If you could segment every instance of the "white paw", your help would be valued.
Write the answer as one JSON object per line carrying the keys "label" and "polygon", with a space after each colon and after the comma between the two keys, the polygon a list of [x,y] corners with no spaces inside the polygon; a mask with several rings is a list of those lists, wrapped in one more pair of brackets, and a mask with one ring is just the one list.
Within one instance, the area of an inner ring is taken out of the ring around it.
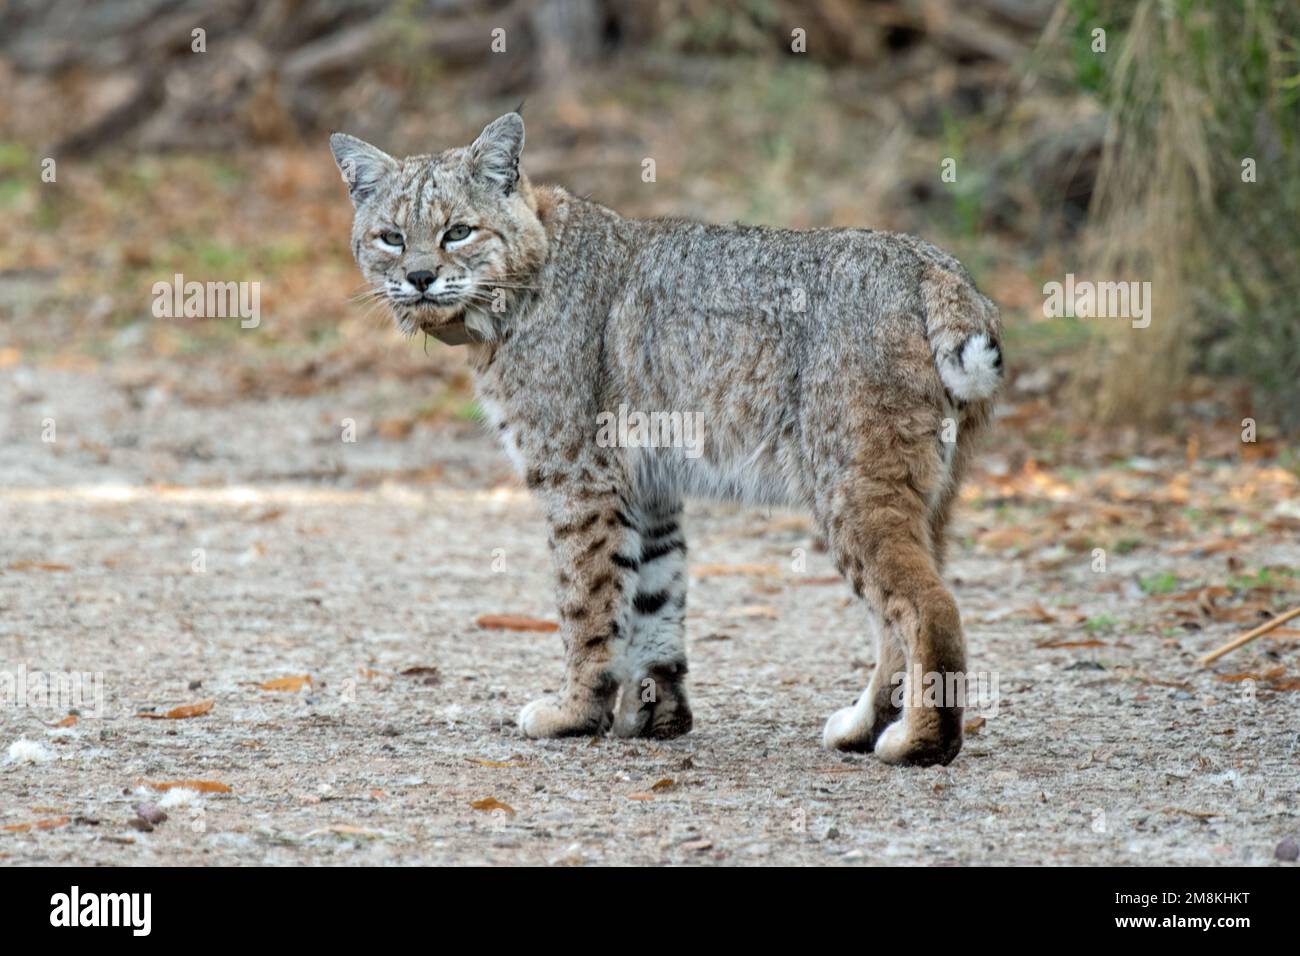
{"label": "white paw", "polygon": [[518,718],[518,725],[525,736],[535,738],[551,736],[553,729],[558,708],[553,700],[547,697],[543,697],[532,701],[523,707]]}
{"label": "white paw", "polygon": [[519,726],[525,736],[532,738],[553,738],[598,735],[603,733],[608,724],[608,714],[603,721],[599,710],[594,710],[572,700],[551,696],[546,696],[531,702],[521,710],[518,720]]}
{"label": "white paw", "polygon": [[899,763],[904,761],[910,751],[908,734],[905,720],[900,719],[886,728],[884,732],[879,736],[874,749],[876,756],[886,763]]}
{"label": "white paw", "polygon": [[827,749],[837,750],[844,749],[860,739],[864,724],[856,706],[844,708],[833,713],[826,723],[823,732],[823,746]]}

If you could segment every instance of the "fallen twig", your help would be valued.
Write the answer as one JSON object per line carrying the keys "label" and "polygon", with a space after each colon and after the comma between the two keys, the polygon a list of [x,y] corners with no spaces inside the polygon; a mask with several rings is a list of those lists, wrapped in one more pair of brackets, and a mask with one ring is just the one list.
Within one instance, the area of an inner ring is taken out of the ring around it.
{"label": "fallen twig", "polygon": [[1297,607],[1275,617],[1245,634],[1204,655],[1199,659],[1202,665],[1208,664],[1230,652],[1274,629],[1289,620],[1300,615],[1300,607]]}

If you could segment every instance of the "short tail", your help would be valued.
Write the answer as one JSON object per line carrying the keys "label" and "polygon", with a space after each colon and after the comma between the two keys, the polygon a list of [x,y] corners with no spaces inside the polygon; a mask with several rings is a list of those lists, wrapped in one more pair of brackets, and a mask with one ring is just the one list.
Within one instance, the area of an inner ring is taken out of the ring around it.
{"label": "short tail", "polygon": [[927,268],[922,283],[922,294],[926,312],[926,330],[939,376],[951,396],[961,402],[981,401],[992,397],[1000,386],[1003,375],[1003,359],[1000,342],[1001,328],[997,307],[977,290],[968,278],[933,264]]}

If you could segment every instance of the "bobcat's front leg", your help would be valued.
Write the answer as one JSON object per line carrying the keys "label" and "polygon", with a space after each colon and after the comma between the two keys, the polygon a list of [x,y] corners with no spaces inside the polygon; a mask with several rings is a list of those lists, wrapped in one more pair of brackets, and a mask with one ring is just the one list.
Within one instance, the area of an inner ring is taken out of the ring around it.
{"label": "bobcat's front leg", "polygon": [[636,573],[630,556],[639,554],[639,538],[627,511],[627,501],[608,483],[582,482],[533,470],[526,475],[529,486],[543,492],[548,506],[549,536],[557,578],[561,632],[566,658],[566,674],[558,694],[531,701],[520,713],[519,726],[528,737],[592,736],[604,733],[611,725],[618,682],[612,666],[615,642],[627,634]]}

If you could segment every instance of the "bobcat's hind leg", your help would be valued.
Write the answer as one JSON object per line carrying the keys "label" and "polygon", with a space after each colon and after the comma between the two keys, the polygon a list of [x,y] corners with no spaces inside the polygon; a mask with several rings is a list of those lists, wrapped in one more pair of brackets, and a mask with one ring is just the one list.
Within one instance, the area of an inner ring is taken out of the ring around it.
{"label": "bobcat's hind leg", "polygon": [[691,730],[693,721],[686,688],[685,612],[687,587],[686,546],[681,525],[682,507],[680,499],[675,497],[644,503],[634,518],[639,530],[640,550],[635,560],[636,584],[627,639],[617,642],[616,670],[621,686],[613,732],[624,737],[674,738]]}
{"label": "bobcat's hind leg", "polygon": [[[894,449],[892,455],[858,458],[849,476],[838,486],[828,524],[832,554],[855,591],[879,615],[883,628],[881,661],[866,699],[854,708],[854,716],[834,717],[823,736],[827,743],[863,746],[872,738],[874,753],[887,763],[925,765],[949,763],[962,748],[962,682],[965,668],[965,643],[956,602],[940,581],[932,539],[933,494],[945,477],[938,456],[921,433],[910,441],[905,433],[874,435],[866,447]],[[895,681],[897,652],[885,653],[891,643],[905,655],[901,717],[881,729],[889,710],[878,705]]]}
{"label": "bobcat's hind leg", "polygon": [[[895,630],[884,628],[879,612],[867,602],[870,631],[874,636],[877,649],[877,665],[866,689],[853,706],[835,712],[824,727],[823,744],[829,749],[857,752],[871,752],[884,731],[901,716],[902,689],[906,671],[907,652]],[[940,570],[944,564],[946,528],[957,489],[956,479],[950,479],[929,514],[930,548],[936,570]]]}
{"label": "bobcat's hind leg", "polygon": [[868,685],[854,705],[835,712],[826,723],[823,734],[823,745],[829,749],[858,752],[871,752],[883,731],[900,716],[901,710],[894,698],[896,689],[905,669],[906,661],[904,650],[892,633],[887,632],[874,609],[868,609],[868,618],[871,631],[874,635],[877,649],[876,666]]}

